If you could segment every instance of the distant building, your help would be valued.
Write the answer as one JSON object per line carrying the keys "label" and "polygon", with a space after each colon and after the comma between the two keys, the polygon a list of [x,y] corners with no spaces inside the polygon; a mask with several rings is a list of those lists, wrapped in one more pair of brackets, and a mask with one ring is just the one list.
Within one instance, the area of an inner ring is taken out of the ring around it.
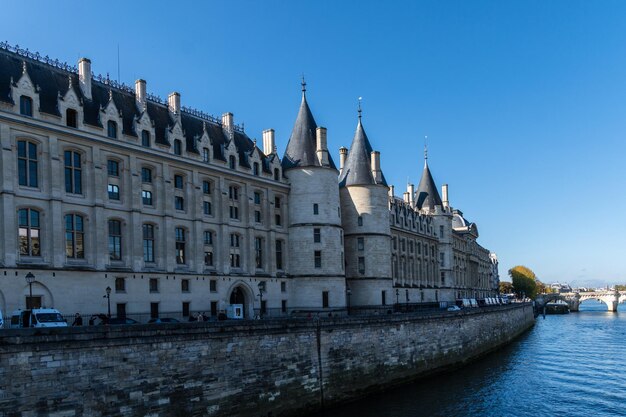
{"label": "distant building", "polygon": [[[303,90],[301,106],[282,160],[278,155],[272,128],[263,131],[262,150],[233,119],[231,112],[217,118],[181,106],[181,95],[173,91],[166,101],[147,93],[145,80],[137,80],[134,89],[92,74],[90,60],[81,58],[77,69],[0,43],[0,209],[2,215],[0,249],[0,310],[8,311],[30,305],[54,306],[65,312],[103,312],[105,289],[111,287],[112,314],[121,316],[133,313],[176,313],[185,317],[197,310],[216,315],[234,304],[242,304],[246,318],[262,312],[273,315],[288,314],[295,309],[317,309],[452,300],[466,297],[481,298],[498,292],[497,257],[477,243],[478,227],[449,205],[447,184],[443,186],[441,198],[426,162],[417,191],[412,184],[402,198],[396,197],[381,171],[380,154],[373,150],[359,115],[351,149],[341,148],[337,168],[327,148],[325,128],[317,126]],[[24,277],[30,272],[35,275],[32,299]]]}
{"label": "distant building", "polygon": [[566,283],[562,284],[557,282],[551,284],[550,287],[552,291],[552,292],[563,293],[567,293],[572,292],[572,289],[570,285]]}

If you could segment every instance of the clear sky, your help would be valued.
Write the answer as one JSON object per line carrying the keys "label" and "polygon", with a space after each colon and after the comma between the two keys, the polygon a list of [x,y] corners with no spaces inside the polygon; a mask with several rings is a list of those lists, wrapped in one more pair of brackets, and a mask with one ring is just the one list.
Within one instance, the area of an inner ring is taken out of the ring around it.
{"label": "clear sky", "polygon": [[329,147],[338,161],[338,147],[350,145],[356,124],[357,97],[363,96],[363,123],[374,148],[381,151],[382,169],[400,196],[408,180],[418,183],[423,165],[424,136],[428,134],[429,164],[437,184],[449,183],[451,203],[478,225],[481,244],[499,255],[501,277],[515,264],[526,264],[545,282],[560,281],[575,285],[625,282],[626,226],[619,212],[626,202],[626,2],[622,1],[321,1],[152,1],[64,2],[4,0],[0,39],[74,64],[81,55],[91,58],[94,72],[117,78],[119,48],[121,81],[133,86],[135,78],[146,78],[149,92],[165,97],[172,91],[180,91],[182,104],[217,115],[231,110],[237,123],[245,122],[246,133],[261,140],[262,129],[275,128],[279,153],[283,154],[300,102],[300,77],[304,72],[308,85],[307,97],[317,123],[328,128]]}

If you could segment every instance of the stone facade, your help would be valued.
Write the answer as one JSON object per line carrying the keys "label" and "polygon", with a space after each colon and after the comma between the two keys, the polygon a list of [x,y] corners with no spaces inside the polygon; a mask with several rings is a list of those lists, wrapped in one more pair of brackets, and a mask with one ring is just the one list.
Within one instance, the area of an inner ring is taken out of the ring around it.
{"label": "stone facade", "polygon": [[353,399],[420,376],[457,366],[506,344],[534,324],[533,308],[529,303],[428,316],[413,316],[408,314],[298,321],[273,320],[249,322],[199,323],[183,325],[137,326],[122,328],[54,329],[10,330],[0,333],[0,416],[43,414],[59,416],[215,416],[242,417],[303,415],[337,403]]}
{"label": "stone facade", "polygon": [[[278,157],[272,128],[263,131],[263,151],[235,122],[231,112],[217,118],[181,106],[181,95],[173,91],[166,101],[148,94],[144,79],[131,88],[91,74],[91,61],[82,58],[76,70],[1,44],[0,49],[0,229],[0,310],[6,313],[32,303],[85,314],[105,312],[110,299],[113,315],[138,314],[186,316],[199,310],[215,315],[239,303],[249,319],[262,312],[268,315],[285,315],[295,310],[344,309],[348,306],[377,306],[403,302],[453,301],[461,297],[485,297],[497,291],[497,264],[489,260],[489,252],[476,243],[477,231],[429,189],[432,198],[422,205],[424,191],[411,189],[404,200],[395,197],[387,184],[380,166],[380,154],[372,149],[360,121],[350,150],[343,148],[338,170],[326,146],[326,129],[316,125],[303,92],[301,107],[283,158]],[[29,271],[36,277],[31,289],[24,279]],[[106,287],[111,289],[110,298],[103,298]]]}

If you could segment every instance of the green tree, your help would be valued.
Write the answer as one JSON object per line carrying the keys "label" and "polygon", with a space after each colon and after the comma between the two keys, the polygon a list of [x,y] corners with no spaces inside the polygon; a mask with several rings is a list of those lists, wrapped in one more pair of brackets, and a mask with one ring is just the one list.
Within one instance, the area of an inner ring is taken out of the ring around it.
{"label": "green tree", "polygon": [[527,267],[519,265],[510,269],[508,273],[512,280],[512,284],[514,291],[519,298],[523,296],[533,298],[536,296],[537,290],[537,281],[535,273]]}
{"label": "green tree", "polygon": [[502,294],[509,294],[513,292],[513,286],[511,282],[503,281],[502,280],[499,284],[499,292]]}

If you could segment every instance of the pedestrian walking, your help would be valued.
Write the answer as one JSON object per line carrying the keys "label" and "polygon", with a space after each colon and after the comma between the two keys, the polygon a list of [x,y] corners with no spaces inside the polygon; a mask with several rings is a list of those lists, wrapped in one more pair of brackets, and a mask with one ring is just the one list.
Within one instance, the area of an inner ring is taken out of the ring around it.
{"label": "pedestrian walking", "polygon": [[83,325],[83,321],[82,316],[78,313],[76,313],[75,316],[74,320],[72,324],[72,326],[81,326]]}

